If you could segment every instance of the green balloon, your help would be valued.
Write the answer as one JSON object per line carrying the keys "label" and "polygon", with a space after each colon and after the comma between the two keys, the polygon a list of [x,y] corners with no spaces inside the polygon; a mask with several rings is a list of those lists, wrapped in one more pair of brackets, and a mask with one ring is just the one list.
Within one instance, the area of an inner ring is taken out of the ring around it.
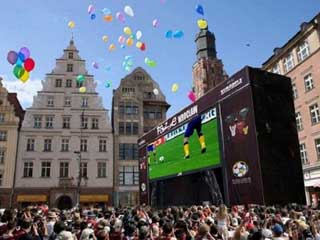
{"label": "green balloon", "polygon": [[14,74],[16,78],[20,79],[23,75],[25,73],[25,69],[20,65],[16,65],[13,70],[13,74]]}
{"label": "green balloon", "polygon": [[77,82],[82,83],[85,81],[85,77],[82,75],[78,75],[77,78]]}

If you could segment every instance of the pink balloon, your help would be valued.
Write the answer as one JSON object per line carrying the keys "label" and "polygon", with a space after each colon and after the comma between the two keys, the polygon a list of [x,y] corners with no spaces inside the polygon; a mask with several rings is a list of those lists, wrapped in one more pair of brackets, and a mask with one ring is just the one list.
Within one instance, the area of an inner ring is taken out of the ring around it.
{"label": "pink balloon", "polygon": [[118,41],[120,44],[124,44],[126,40],[124,36],[120,35],[122,36],[119,36]]}
{"label": "pink balloon", "polygon": [[125,16],[122,12],[118,12],[116,13],[116,17],[120,22],[124,23],[125,21]]}
{"label": "pink balloon", "polygon": [[194,92],[193,91],[189,91],[188,96],[189,99],[193,102],[197,101],[196,100],[196,96]]}
{"label": "pink balloon", "polygon": [[156,27],[155,28],[159,26],[159,21],[156,19],[154,19],[152,25],[154,26],[152,27]]}

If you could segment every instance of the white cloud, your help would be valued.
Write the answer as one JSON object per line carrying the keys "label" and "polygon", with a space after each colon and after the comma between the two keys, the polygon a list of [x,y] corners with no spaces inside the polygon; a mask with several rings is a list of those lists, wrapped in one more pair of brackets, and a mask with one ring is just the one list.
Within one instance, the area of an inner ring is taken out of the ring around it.
{"label": "white cloud", "polygon": [[3,84],[6,89],[10,92],[16,92],[21,105],[25,108],[32,106],[33,98],[37,93],[38,90],[39,92],[42,88],[41,80],[37,79],[30,79],[25,83],[24,83],[19,80],[9,80],[6,76],[2,76],[3,80]]}

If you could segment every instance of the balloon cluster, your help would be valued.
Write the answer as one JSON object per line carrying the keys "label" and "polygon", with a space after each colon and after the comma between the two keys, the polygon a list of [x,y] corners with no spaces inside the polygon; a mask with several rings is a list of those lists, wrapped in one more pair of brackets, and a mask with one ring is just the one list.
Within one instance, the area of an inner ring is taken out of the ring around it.
{"label": "balloon cluster", "polygon": [[[198,26],[201,30],[206,29],[208,26],[208,24],[206,20],[204,19],[199,19],[197,22]],[[197,13],[203,16],[204,14],[204,10],[203,6],[199,5],[198,6],[197,4],[195,9]]]}
{"label": "balloon cluster", "polygon": [[179,39],[183,37],[184,36],[184,32],[182,30],[178,30],[173,32],[172,30],[168,30],[165,34],[165,36],[167,39],[171,39],[174,38]]}
{"label": "balloon cluster", "polygon": [[88,8],[88,14],[90,14],[91,21],[92,20],[94,20],[96,18],[95,9],[93,5],[89,5]]}
{"label": "balloon cluster", "polygon": [[127,72],[131,71],[134,63],[133,61],[133,57],[131,56],[125,56],[124,60],[122,64],[123,68],[127,71],[129,71]]}
{"label": "balloon cluster", "polygon": [[11,65],[15,65],[13,71],[14,76],[18,79],[20,79],[24,84],[29,78],[29,72],[30,72],[34,69],[35,65],[34,59],[30,58],[30,52],[28,48],[26,47],[22,47],[18,53],[14,51],[9,51],[7,55],[7,60]]}

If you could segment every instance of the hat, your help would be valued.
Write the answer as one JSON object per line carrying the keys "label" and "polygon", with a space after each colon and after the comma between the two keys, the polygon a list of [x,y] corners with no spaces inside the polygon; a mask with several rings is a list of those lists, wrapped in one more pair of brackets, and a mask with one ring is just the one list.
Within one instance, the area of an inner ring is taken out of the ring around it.
{"label": "hat", "polygon": [[272,231],[271,231],[268,229],[262,229],[262,235],[266,238],[270,238],[271,240],[272,236]]}
{"label": "hat", "polygon": [[73,240],[73,236],[71,232],[63,230],[63,231],[60,232],[57,237],[58,240]]}
{"label": "hat", "polygon": [[304,216],[300,216],[299,220],[304,221],[302,222],[306,223],[306,218]]}
{"label": "hat", "polygon": [[54,212],[50,211],[49,213],[48,211],[48,218],[57,218],[57,214]]}
{"label": "hat", "polygon": [[283,233],[283,229],[281,225],[279,224],[275,224],[272,228],[272,232],[273,232],[277,235],[279,235]]}

